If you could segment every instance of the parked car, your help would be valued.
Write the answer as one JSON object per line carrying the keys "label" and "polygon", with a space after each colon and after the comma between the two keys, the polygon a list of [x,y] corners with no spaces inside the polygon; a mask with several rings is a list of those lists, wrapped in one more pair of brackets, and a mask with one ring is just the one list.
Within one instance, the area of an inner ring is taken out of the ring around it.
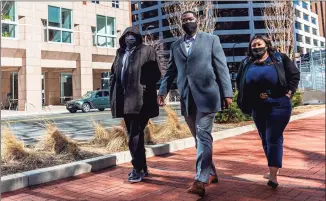
{"label": "parked car", "polygon": [[75,100],[67,101],[66,106],[67,110],[71,113],[75,113],[79,110],[82,110],[82,112],[86,113],[90,111],[92,109],[98,109],[99,111],[103,111],[107,108],[110,108],[109,91],[107,90],[97,90],[93,91],[89,91],[79,99]]}

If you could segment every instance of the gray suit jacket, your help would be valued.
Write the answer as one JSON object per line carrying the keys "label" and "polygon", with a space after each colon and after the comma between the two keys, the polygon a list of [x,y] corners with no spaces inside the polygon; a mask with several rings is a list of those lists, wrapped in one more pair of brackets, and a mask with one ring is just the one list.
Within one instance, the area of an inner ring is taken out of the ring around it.
{"label": "gray suit jacket", "polygon": [[226,97],[233,97],[232,87],[229,72],[226,61],[225,55],[220,43],[219,37],[214,35],[202,32],[198,32],[190,54],[188,57],[183,41],[185,40],[183,36],[172,44],[170,50],[170,57],[165,75],[160,86],[159,95],[166,96],[170,89],[171,85],[177,75],[177,86],[179,91],[180,97],[182,114],[187,117],[189,109],[189,98],[191,94],[197,107],[198,111],[206,113],[214,113],[222,110],[222,99]]}

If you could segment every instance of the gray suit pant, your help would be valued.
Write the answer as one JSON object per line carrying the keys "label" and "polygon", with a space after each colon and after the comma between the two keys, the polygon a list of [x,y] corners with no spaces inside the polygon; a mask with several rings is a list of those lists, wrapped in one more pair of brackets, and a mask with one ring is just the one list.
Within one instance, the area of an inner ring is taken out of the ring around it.
{"label": "gray suit pant", "polygon": [[195,139],[196,145],[197,154],[196,163],[196,173],[195,180],[205,183],[208,183],[210,175],[216,175],[216,169],[214,163],[212,159],[212,145],[213,139],[211,134],[215,115],[215,113],[205,113],[198,111],[196,106],[191,95],[190,96],[188,108],[188,116],[185,116],[185,120],[190,128],[191,132]]}

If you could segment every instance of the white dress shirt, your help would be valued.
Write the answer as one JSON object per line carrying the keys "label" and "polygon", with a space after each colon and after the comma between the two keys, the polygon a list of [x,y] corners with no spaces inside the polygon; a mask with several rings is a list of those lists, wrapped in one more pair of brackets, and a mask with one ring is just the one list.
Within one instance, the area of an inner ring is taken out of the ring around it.
{"label": "white dress shirt", "polygon": [[196,37],[196,35],[194,35],[194,36],[190,38],[186,35],[184,37],[184,43],[187,54],[188,55],[191,53],[192,47]]}

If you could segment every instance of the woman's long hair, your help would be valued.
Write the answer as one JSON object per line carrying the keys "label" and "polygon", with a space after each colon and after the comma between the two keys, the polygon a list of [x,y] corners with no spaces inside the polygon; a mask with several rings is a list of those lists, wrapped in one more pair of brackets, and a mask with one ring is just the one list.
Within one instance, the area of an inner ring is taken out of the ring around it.
{"label": "woman's long hair", "polygon": [[252,48],[251,46],[253,41],[257,39],[260,39],[264,41],[266,45],[267,49],[268,55],[271,57],[272,61],[276,61],[274,57],[274,52],[275,54],[276,50],[273,46],[271,40],[267,37],[263,35],[255,35],[251,40],[249,43],[248,52],[249,62],[255,62],[256,60],[256,59],[253,55]]}

